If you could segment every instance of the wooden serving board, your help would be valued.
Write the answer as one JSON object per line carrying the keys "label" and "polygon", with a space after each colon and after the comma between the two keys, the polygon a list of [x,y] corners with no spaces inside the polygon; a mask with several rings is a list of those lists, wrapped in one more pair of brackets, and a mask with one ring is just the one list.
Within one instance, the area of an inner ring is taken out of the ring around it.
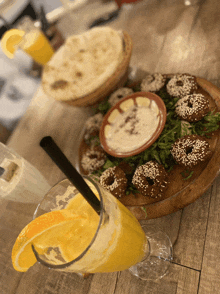
{"label": "wooden serving board", "polygon": [[[186,168],[178,165],[175,165],[173,169],[169,174],[169,184],[167,189],[162,198],[157,199],[145,197],[138,193],[134,195],[132,194],[123,196],[119,199],[137,218],[139,220],[157,218],[177,211],[192,203],[201,196],[209,187],[219,173],[220,165],[220,146],[219,142],[220,134],[220,130],[213,132],[210,139],[206,139],[209,143],[212,154],[211,158],[207,161],[199,164],[193,169],[193,176],[187,180],[184,180],[181,174]],[[209,99],[211,110],[215,110],[220,111],[220,89],[207,80],[201,78],[197,78],[197,82],[199,86],[199,91]],[[79,168],[82,174],[84,172],[80,166],[80,162],[82,155],[88,147],[82,139],[79,151]]]}

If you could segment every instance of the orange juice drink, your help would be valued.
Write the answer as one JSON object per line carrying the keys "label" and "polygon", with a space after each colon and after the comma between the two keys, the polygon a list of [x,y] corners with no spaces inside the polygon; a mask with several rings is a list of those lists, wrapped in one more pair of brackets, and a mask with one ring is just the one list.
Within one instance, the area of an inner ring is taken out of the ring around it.
{"label": "orange juice drink", "polygon": [[[99,216],[77,190],[72,186],[68,180],[64,180],[52,188],[49,193],[45,196],[36,213],[37,217],[29,224],[23,230],[17,239],[12,252],[12,259],[15,270],[25,271],[38,260],[43,264],[53,269],[70,272],[83,273],[112,272],[125,270],[141,261],[148,251],[148,243],[145,234],[138,221],[127,208],[122,205],[115,197],[101,187],[94,185],[87,179],[87,183],[101,201],[101,211]],[[48,209],[53,211],[45,213]]]}
{"label": "orange juice drink", "polygon": [[103,199],[105,210],[100,217],[97,214],[88,204],[86,200],[79,194],[71,200],[66,209],[72,210],[76,213],[82,214],[83,211],[86,212],[87,218],[87,223],[85,226],[78,228],[74,228],[77,233],[77,238],[72,253],[72,259],[77,258],[86,249],[80,246],[80,238],[87,238],[87,235],[91,234],[91,224],[93,224],[93,229],[92,236],[96,236],[91,246],[81,259],[64,269],[68,271],[97,273],[95,272],[111,272],[124,270],[141,261],[146,252],[145,251],[146,237],[138,221],[125,206],[124,206],[113,196],[107,191],[100,187],[100,189]]}
{"label": "orange juice drink", "polygon": [[27,16],[25,16],[16,24],[16,28],[8,29],[3,35],[1,41],[1,46],[3,51],[10,59],[14,58],[17,50],[20,49],[27,53],[30,56],[39,64],[44,65],[48,62],[54,53],[54,50],[51,45],[49,41],[41,29],[35,26],[35,24],[31,18]]}
{"label": "orange juice drink", "polygon": [[50,59],[54,53],[54,51],[49,41],[41,30],[40,28],[36,27],[33,21],[30,17],[26,16],[19,20],[19,21],[17,25],[17,29],[24,32],[24,34],[21,41],[18,45],[19,48],[24,51],[29,55],[37,62],[42,65],[45,65]]}
{"label": "orange juice drink", "polygon": [[50,59],[54,53],[54,51],[48,40],[41,30],[37,29],[34,29],[29,32],[25,34],[22,42],[21,42],[19,47],[23,50],[29,55],[37,62],[42,65],[46,64]]}

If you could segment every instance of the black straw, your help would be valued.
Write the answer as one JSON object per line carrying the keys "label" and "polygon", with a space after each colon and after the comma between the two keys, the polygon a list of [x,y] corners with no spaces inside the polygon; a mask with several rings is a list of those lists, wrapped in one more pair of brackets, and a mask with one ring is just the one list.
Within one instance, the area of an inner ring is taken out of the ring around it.
{"label": "black straw", "polygon": [[51,158],[54,162],[57,165],[70,181],[78,190],[82,195],[88,202],[97,213],[100,214],[101,207],[99,199],[96,196],[87,184],[83,178],[73,166],[63,153],[50,136],[46,136],[40,141],[40,145],[46,152]]}
{"label": "black straw", "polygon": [[43,4],[42,6],[41,4],[40,9],[39,17],[41,24],[41,29],[45,34],[46,32],[50,27],[50,25],[47,19],[46,14],[44,8]]}
{"label": "black straw", "polygon": [[4,168],[0,167],[0,176],[2,176],[4,174],[5,170]]}

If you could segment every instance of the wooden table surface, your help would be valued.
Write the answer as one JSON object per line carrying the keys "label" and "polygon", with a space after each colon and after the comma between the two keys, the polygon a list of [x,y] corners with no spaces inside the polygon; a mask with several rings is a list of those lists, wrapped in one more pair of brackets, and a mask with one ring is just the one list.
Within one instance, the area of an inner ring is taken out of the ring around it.
{"label": "wooden table surface", "polygon": [[[36,264],[25,273],[16,272],[13,268],[11,262],[11,250],[17,236],[21,230],[32,218],[35,207],[33,204],[23,204],[9,201],[1,200],[0,211],[0,294],[125,294],[150,293],[172,294],[176,293],[199,294],[220,293],[220,276],[218,271],[220,267],[220,236],[219,232],[220,218],[220,177],[217,177],[210,188],[194,203],[177,212],[163,217],[141,222],[166,232],[171,238],[174,249],[174,259],[170,267],[169,274],[159,281],[155,282],[142,281],[132,276],[128,270],[116,273],[90,275],[86,280],[75,274],[52,271],[40,265]],[[183,0],[148,0],[136,3],[132,7],[128,6],[123,7],[119,17],[109,25],[117,29],[125,29],[132,37],[134,45],[131,63],[132,68],[141,68],[149,72],[174,73],[182,73],[186,72],[208,80],[220,87],[220,2],[211,0],[200,0],[195,6],[185,6]],[[40,139],[44,136],[51,135],[74,165],[76,161],[79,135],[85,121],[92,113],[91,109],[78,108],[67,106],[48,98],[40,88],[28,109],[10,138],[7,144],[41,171],[51,185],[65,177],[39,146]],[[63,18],[59,24],[66,36],[85,30],[92,21],[106,12],[114,10],[116,6],[114,2],[89,1],[89,3]]]}

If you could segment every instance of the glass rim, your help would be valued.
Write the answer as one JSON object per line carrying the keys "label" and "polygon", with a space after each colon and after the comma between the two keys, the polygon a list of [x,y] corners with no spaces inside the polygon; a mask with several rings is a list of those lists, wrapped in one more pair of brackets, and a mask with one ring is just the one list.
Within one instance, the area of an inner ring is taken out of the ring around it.
{"label": "glass rim", "polygon": [[[85,256],[85,255],[94,243],[100,230],[104,216],[105,209],[104,208],[103,197],[99,187],[95,181],[88,176],[83,176],[84,179],[89,181],[96,189],[99,195],[100,199],[100,206],[101,206],[99,218],[99,222],[95,233],[90,243],[86,248],[79,256],[72,260],[71,261],[56,265],[54,264],[49,263],[41,259],[40,256],[35,249],[33,243],[32,245],[32,249],[38,262],[45,266],[49,268],[56,269],[63,269],[67,268],[71,265],[78,261]],[[65,182],[69,182],[69,184],[73,186],[73,184],[66,178],[57,183],[53,186],[51,188],[45,195],[42,200],[38,205],[34,213],[33,218],[34,220],[36,217],[37,212],[40,207],[41,203],[43,202],[45,198],[50,192],[53,189],[61,183]]]}

